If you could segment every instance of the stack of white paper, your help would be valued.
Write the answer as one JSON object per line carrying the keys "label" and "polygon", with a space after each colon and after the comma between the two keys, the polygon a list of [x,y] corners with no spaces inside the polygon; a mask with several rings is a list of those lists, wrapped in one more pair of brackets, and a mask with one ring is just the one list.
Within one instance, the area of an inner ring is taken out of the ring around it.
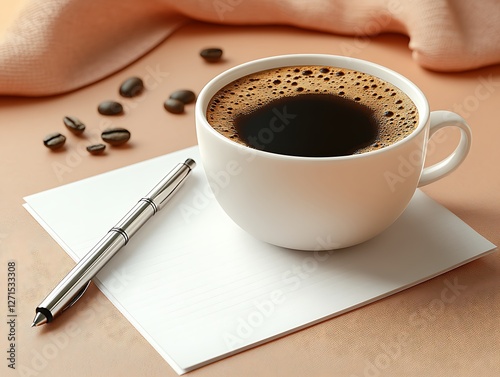
{"label": "stack of white paper", "polygon": [[[491,252],[495,247],[455,216],[418,190],[408,209],[389,230],[367,243],[351,248],[328,252],[307,252],[284,249],[263,243],[249,236],[230,220],[212,197],[200,163],[182,188],[162,211],[153,217],[98,275],[96,284],[176,371],[181,374],[234,353],[361,306],[409,287]],[[76,262],[144,195],[177,164],[190,157],[200,162],[197,146],[27,197],[25,207],[57,241]]]}

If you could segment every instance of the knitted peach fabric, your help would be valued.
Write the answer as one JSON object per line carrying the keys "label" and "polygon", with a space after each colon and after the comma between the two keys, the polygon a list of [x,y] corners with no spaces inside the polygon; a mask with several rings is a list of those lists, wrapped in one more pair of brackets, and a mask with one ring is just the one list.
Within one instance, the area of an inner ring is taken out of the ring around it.
{"label": "knitted peach fabric", "polygon": [[50,95],[70,91],[91,83],[113,73],[145,54],[171,34],[184,22],[191,19],[217,23],[238,25],[281,24],[345,35],[375,35],[385,32],[394,32],[408,35],[410,39],[409,47],[416,63],[431,70],[444,71],[461,71],[500,63],[500,0],[483,0],[479,2],[464,0],[265,0],[103,0],[96,1],[76,0],[29,0],[16,20],[0,42],[0,94],[32,96]]}

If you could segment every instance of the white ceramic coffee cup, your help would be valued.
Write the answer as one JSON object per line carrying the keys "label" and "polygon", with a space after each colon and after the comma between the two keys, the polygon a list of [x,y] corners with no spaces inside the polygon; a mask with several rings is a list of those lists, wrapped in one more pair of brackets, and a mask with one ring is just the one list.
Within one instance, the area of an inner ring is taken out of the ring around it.
{"label": "white ceramic coffee cup", "polygon": [[[196,128],[202,163],[215,196],[224,211],[243,229],[260,240],[283,247],[304,250],[335,249],[351,246],[368,240],[384,231],[400,216],[407,206],[417,187],[431,183],[445,176],[458,167],[467,155],[470,148],[471,138],[470,128],[462,117],[449,111],[436,111],[431,113],[425,96],[416,85],[401,75],[387,68],[367,61],[346,57],[330,55],[301,54],[271,57],[249,62],[227,70],[210,81],[199,94],[196,106]],[[223,136],[212,128],[206,118],[206,110],[210,100],[217,91],[234,80],[251,73],[273,68],[296,65],[318,65],[340,67],[367,73],[391,83],[403,91],[414,103],[418,110],[419,122],[415,130],[406,138],[382,149],[361,154],[336,157],[300,157],[276,154],[253,149],[239,144]],[[461,134],[458,146],[448,157],[434,165],[424,168],[425,157],[429,138],[439,129],[450,126],[457,127]]]}

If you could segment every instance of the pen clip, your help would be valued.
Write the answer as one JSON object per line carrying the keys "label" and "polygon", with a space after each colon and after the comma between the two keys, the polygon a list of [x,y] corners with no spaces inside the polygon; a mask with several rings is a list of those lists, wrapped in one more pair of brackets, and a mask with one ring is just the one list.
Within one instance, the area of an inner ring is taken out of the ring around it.
{"label": "pen clip", "polygon": [[84,294],[88,288],[91,282],[91,280],[89,280],[73,297],[68,303],[62,310],[63,311],[67,310],[68,309],[76,303]]}

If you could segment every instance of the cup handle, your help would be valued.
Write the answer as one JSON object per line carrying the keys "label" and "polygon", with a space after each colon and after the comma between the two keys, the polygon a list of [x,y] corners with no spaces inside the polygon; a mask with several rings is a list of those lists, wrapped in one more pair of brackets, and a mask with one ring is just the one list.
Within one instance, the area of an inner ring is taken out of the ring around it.
{"label": "cup handle", "polygon": [[420,187],[436,181],[454,171],[464,160],[470,149],[472,138],[471,129],[463,118],[457,114],[449,111],[435,111],[430,114],[430,119],[429,140],[435,132],[446,127],[458,127],[461,133],[460,140],[456,148],[449,156],[437,163],[423,169],[418,185]]}

